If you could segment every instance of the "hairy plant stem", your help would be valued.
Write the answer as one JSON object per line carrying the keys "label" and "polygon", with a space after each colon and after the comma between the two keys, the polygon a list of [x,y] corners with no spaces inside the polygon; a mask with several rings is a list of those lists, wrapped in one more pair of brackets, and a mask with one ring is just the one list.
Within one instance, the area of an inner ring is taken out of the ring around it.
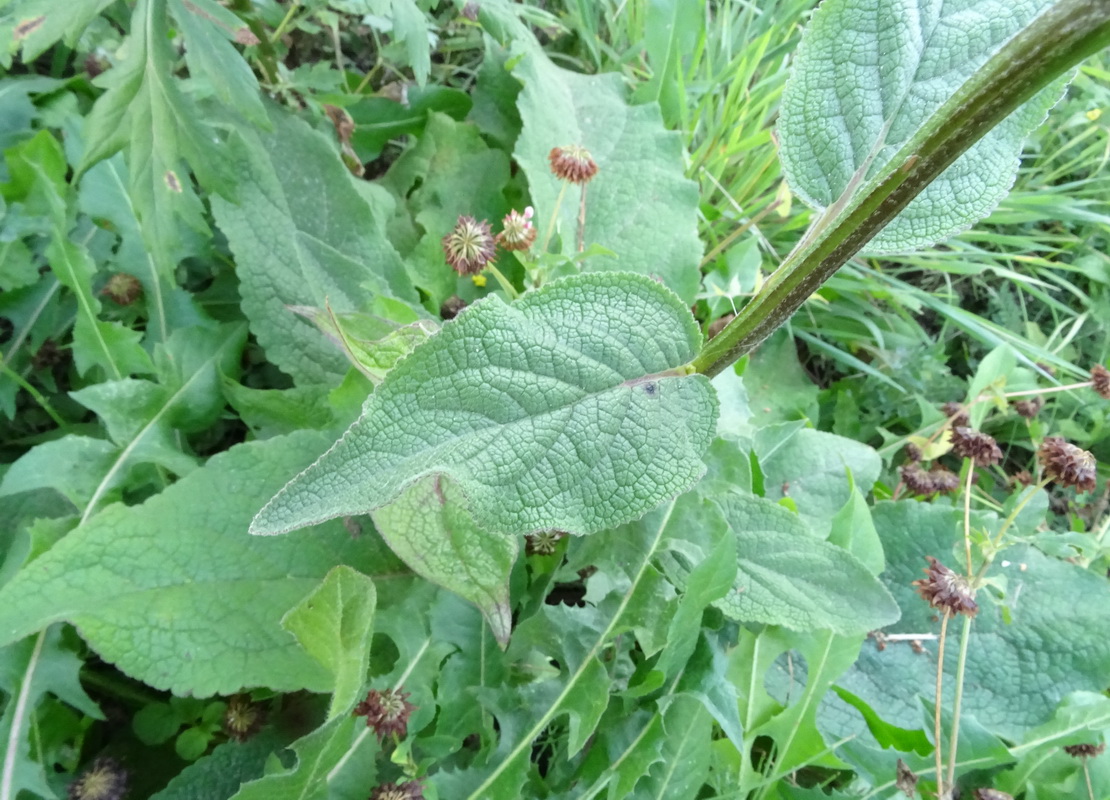
{"label": "hairy plant stem", "polygon": [[972,618],[965,614],[961,633],[954,692],[951,733],[949,741],[949,750],[946,782],[950,791],[955,785],[955,772],[959,735],[962,698],[964,683],[966,660],[968,651]]}
{"label": "hairy plant stem", "polygon": [[491,273],[510,300],[516,299],[520,295],[513,285],[493,263],[489,263],[486,267]]}
{"label": "hairy plant stem", "polygon": [[713,377],[755,347],[794,313],[804,301],[845,263],[858,252],[919,193],[982,136],[1051,81],[1089,55],[1110,44],[1110,4],[1104,0],[1060,0],[1009,41],[965,83],[890,160],[890,169],[859,188],[855,197],[838,199],[814,221],[812,231],[786,258],[767,283],[720,334],[708,342],[692,363],[698,372]]}
{"label": "hairy plant stem", "polygon": [[942,723],[943,667],[947,628],[950,617],[949,611],[945,609],[942,616],[941,629],[938,639],[938,648],[934,708],[935,765],[936,769],[936,794],[937,800],[944,800],[945,796],[944,787],[944,768],[942,738]]}

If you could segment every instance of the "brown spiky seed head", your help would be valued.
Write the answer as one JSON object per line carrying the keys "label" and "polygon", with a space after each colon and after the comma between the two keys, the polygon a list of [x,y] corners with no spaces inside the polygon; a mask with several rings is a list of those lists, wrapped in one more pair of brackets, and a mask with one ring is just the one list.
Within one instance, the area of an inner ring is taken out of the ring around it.
{"label": "brown spiky seed head", "polygon": [[1099,756],[1106,748],[1105,744],[1082,743],[1073,745],[1064,746],[1064,751],[1070,756],[1077,758],[1091,758]]}
{"label": "brown spiky seed head", "polygon": [[532,207],[528,205],[522,214],[514,209],[503,218],[503,231],[496,236],[497,243],[507,251],[521,251],[528,250],[536,240],[537,232],[532,222],[534,211]]}
{"label": "brown spiky seed head", "polygon": [[964,426],[968,426],[970,421],[966,411],[960,403],[952,401],[944,403],[941,410],[949,419],[949,423],[951,427]]}
{"label": "brown spiky seed head", "polygon": [[463,309],[467,307],[468,303],[457,295],[452,295],[443,302],[440,307],[440,313],[443,320],[450,320],[455,318]]}
{"label": "brown spiky seed head", "polygon": [[386,783],[375,787],[370,796],[370,800],[424,800],[423,785],[418,781],[409,781],[401,783]]}
{"label": "brown spiky seed head", "polygon": [[70,800],[119,800],[126,794],[128,787],[128,773],[116,759],[108,757],[98,757],[80,777],[69,785],[67,792]]}
{"label": "brown spiky seed head", "polygon": [[947,494],[959,488],[959,477],[954,473],[940,465],[935,465],[927,471],[918,463],[911,463],[900,467],[902,480],[910,491],[917,495]]}
{"label": "brown spiky seed head", "polygon": [[1110,399],[1110,371],[1104,366],[1100,364],[1096,364],[1091,370],[1090,377],[1093,389],[1104,399]]}
{"label": "brown spiky seed head", "polygon": [[1074,487],[1081,491],[1091,491],[1095,488],[1097,462],[1091,453],[1067,442],[1059,437],[1046,437],[1038,451],[1038,458],[1044,469],[1045,475],[1060,485]]}
{"label": "brown spiky seed head", "polygon": [[922,451],[917,445],[912,442],[907,442],[904,448],[904,454],[908,462],[913,463],[920,462],[923,457]]}
{"label": "brown spiky seed head", "polygon": [[967,580],[942,564],[932,556],[925,556],[930,566],[924,570],[928,577],[913,582],[919,595],[928,602],[930,606],[946,611],[951,617],[961,613],[973,618],[979,609],[974,599],[974,594]]}
{"label": "brown spiky seed head", "polygon": [[1015,411],[1021,416],[1027,419],[1031,419],[1037,416],[1044,405],[1044,398],[1037,396],[1030,398],[1016,401],[1014,404]]}
{"label": "brown spiky seed head", "polygon": [[598,172],[598,165],[593,160],[589,151],[579,145],[571,145],[566,147],[554,147],[549,154],[549,159],[552,173],[559,179],[578,184],[588,183]]}
{"label": "brown spiky seed head", "polygon": [[401,738],[406,735],[409,718],[416,707],[406,699],[411,695],[392,688],[382,691],[371,689],[365,699],[356,706],[353,712],[355,716],[366,716],[367,726],[375,731],[380,741],[391,735]]}
{"label": "brown spiky seed head", "polygon": [[565,537],[568,533],[558,530],[548,530],[526,535],[526,553],[529,555],[537,555],[548,556],[554,554],[559,541]]}
{"label": "brown spiky seed head", "polygon": [[112,275],[100,292],[119,305],[131,305],[142,295],[142,286],[139,280],[130,274],[120,272]]}
{"label": "brown spiky seed head", "polygon": [[253,703],[248,695],[238,694],[229,699],[224,715],[223,728],[226,734],[232,739],[239,742],[244,742],[254,737],[261,729],[265,721],[265,711],[260,705]]}
{"label": "brown spiky seed head", "polygon": [[493,260],[496,253],[496,243],[487,220],[478,221],[473,217],[460,214],[454,229],[442,241],[443,248],[448,264],[461,275],[474,275],[479,273]]}
{"label": "brown spiky seed head", "polygon": [[1023,469],[1011,476],[1010,481],[1011,485],[1031,486],[1034,481],[1032,474],[1027,470]]}
{"label": "brown spiky seed head", "polygon": [[1014,800],[1013,796],[1003,791],[991,788],[981,788],[975,790],[973,794],[974,800]]}
{"label": "brown spiky seed head", "polygon": [[993,437],[963,426],[959,426],[952,429],[951,438],[953,452],[958,456],[971,459],[979,466],[986,466],[997,464],[1002,459],[1002,453]]}

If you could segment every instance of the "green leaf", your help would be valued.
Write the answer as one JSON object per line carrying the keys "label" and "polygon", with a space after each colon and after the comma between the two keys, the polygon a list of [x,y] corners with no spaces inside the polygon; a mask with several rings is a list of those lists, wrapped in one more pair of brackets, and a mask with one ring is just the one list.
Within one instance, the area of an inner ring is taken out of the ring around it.
{"label": "green leaf", "polygon": [[373,512],[375,527],[397,556],[421,577],[456,593],[475,604],[483,613],[498,643],[504,648],[508,642],[512,624],[509,591],[509,578],[518,550],[518,537],[488,533],[477,527],[465,507],[465,499],[455,484],[439,475],[423,477],[403,491],[397,499]]}
{"label": "green leaf", "polygon": [[91,717],[100,720],[105,719],[96,705],[86,694],[80,683],[79,671],[84,663],[63,640],[59,625],[43,630],[39,635],[0,649],[0,687],[8,696],[0,722],[0,751],[6,755],[0,762],[0,797],[16,797],[24,789],[41,797],[52,798],[54,794],[48,787],[42,764],[31,755],[29,733],[35,720],[35,710],[45,694],[49,693]]}
{"label": "green leaf", "polygon": [[[52,0],[27,0],[10,4],[0,25],[0,29],[6,41],[9,56],[21,47],[23,61],[29,64],[56,42],[64,38],[67,45],[74,46],[79,36],[89,24],[113,0],[73,0],[62,6]],[[12,35],[14,26],[30,28],[30,32],[20,36]],[[10,67],[10,60],[5,58],[4,68]]]}
{"label": "green leaf", "polygon": [[795,514],[766,499],[732,493],[717,499],[736,535],[739,564],[736,590],[715,604],[736,620],[779,625],[798,631],[825,629],[844,634],[865,632],[896,622],[899,616],[898,606],[887,590],[856,557],[838,547],[816,537]]}
{"label": "green leaf", "polygon": [[701,787],[708,777],[709,770],[712,721],[701,704],[692,698],[679,695],[673,698],[663,714],[664,737],[661,760],[652,765],[648,775],[637,784],[637,789],[631,794],[631,798],[654,798],[658,800],[685,800],[699,795]]}
{"label": "green leaf", "polygon": [[811,429],[795,430],[785,441],[776,437],[772,446],[766,444],[761,431],[756,434],[754,446],[764,478],[764,496],[772,500],[788,497],[794,502],[801,516],[816,533],[825,537],[831,526],[833,517],[851,497],[853,480],[865,494],[870,491],[881,470],[881,459],[872,448],[850,439]]}
{"label": "green leaf", "polygon": [[749,395],[749,403],[752,414],[750,422],[757,429],[772,423],[802,419],[816,420],[819,412],[818,396],[819,391],[798,361],[794,340],[787,330],[779,330],[763,343],[753,355],[743,374],[743,383]]}
{"label": "green leaf", "polygon": [[319,429],[330,428],[337,423],[335,411],[328,403],[330,387],[310,384],[283,390],[250,388],[226,379],[223,385],[223,392],[230,405],[258,439],[263,439],[304,429]]}
{"label": "green leaf", "polygon": [[289,473],[305,467],[327,443],[319,434],[304,433],[234,447],[139,507],[110,506],[41,555],[0,590],[0,643],[16,640],[62,618],[74,623],[88,643],[106,660],[153,687],[196,696],[233,693],[245,686],[266,686],[279,691],[331,691],[334,681],[280,625],[281,618],[335,566],[343,563],[369,575],[398,572],[399,566],[381,542],[365,534],[357,541],[338,523],[314,534],[276,539],[253,538],[244,534],[252,513]]}
{"label": "green leaf", "polygon": [[0,481],[0,498],[38,489],[55,489],[72,504],[74,509],[83,510],[95,494],[115,487],[122,474],[105,483],[104,479],[110,472],[119,455],[119,448],[107,440],[71,434],[58,439],[35,446],[14,462]]}
{"label": "green leaf", "polygon": [[329,718],[342,714],[352,707],[359,695],[368,668],[376,598],[375,586],[371,579],[349,567],[341,565],[332,569],[317,587],[282,618],[281,625],[296,637],[305,650],[335,677]]}
{"label": "green leaf", "polygon": [[[619,270],[658,276],[688,304],[692,303],[699,287],[702,246],[697,234],[697,186],[684,177],[681,136],[664,128],[657,105],[628,106],[622,78],[614,74],[584,75],[556,67],[533,41],[523,41],[525,53],[512,72],[524,85],[517,102],[524,125],[513,155],[525,172],[538,219],[547,220],[553,212],[562,184],[551,172],[548,155],[552,148],[580,144],[590,152],[600,171],[588,185],[584,245],[597,244],[615,253],[615,257],[593,257],[583,263],[584,270]],[[580,193],[575,186],[566,196],[558,212],[562,253],[577,253],[576,235]]]}
{"label": "green leaf", "polygon": [[279,748],[277,737],[271,734],[264,733],[243,743],[232,741],[219,745],[207,756],[188,766],[174,777],[165,788],[151,796],[151,800],[210,800],[229,797],[238,791],[242,783],[258,778],[262,773],[264,765],[271,752]]}
{"label": "green leaf", "polygon": [[[1004,597],[992,600],[986,591],[979,592],[979,612],[972,623],[962,708],[992,732],[1009,739],[1019,739],[1025,731],[1050,719],[1062,697],[1073,691],[1102,691],[1110,666],[1110,643],[1104,634],[1105,608],[1110,607],[1110,588],[1104,578],[1078,566],[1047,557],[1024,544],[1001,552],[986,577],[1007,588]],[[955,550],[963,553],[960,510],[913,502],[877,504],[872,514],[886,551],[887,569],[883,577],[902,609],[902,619],[886,633],[935,633],[940,629],[934,611],[915,592],[911,582],[922,576],[928,554],[956,568]],[[887,722],[909,730],[921,727],[920,708],[904,687],[917,686],[926,697],[931,697],[935,683],[935,641],[924,640],[925,654],[916,653],[908,642],[891,642],[883,650],[865,646],[855,667],[842,679],[840,685],[878,711]],[[957,666],[954,648],[946,653],[945,671],[951,681]],[[839,737],[838,728],[825,723],[828,733]]]}
{"label": "green leaf", "polygon": [[[783,92],[780,128],[782,165],[793,190],[816,209],[844,205],[868,180],[899,167],[891,159],[928,119],[994,52],[1052,4],[1049,0],[973,0],[955,5],[926,2],[863,4],[839,0],[823,3],[814,14],[795,57],[793,72]],[[1040,123],[1061,94],[1065,80],[1057,80],[994,128],[935,180],[869,243],[870,250],[885,252],[923,247],[955,234],[989,213],[1010,190],[1019,165],[1022,140]]]}
{"label": "green leaf", "polygon": [[292,314],[286,306],[305,305],[348,313],[368,306],[376,293],[413,301],[417,299],[396,250],[383,238],[378,213],[358,190],[331,143],[321,134],[283,111],[271,109],[272,132],[242,129],[229,145],[237,172],[235,203],[213,196],[213,212],[236,257],[243,309],[268,358],[300,383],[337,383],[349,367],[340,349],[309,322]]}
{"label": "green leaf", "polygon": [[34,137],[5,153],[12,181],[3,187],[4,198],[20,197],[26,205],[28,212],[44,214],[49,220],[51,239],[44,254],[58,280],[76,296],[78,311],[74,326],[73,355],[78,372],[84,376],[94,367],[100,367],[108,377],[118,379],[134,373],[151,371],[149,358],[139,345],[140,334],[116,323],[100,321],[101,305],[91,286],[96,267],[86,248],[72,237],[68,201],[69,191],[65,181],[67,166],[61,146],[48,131],[42,131]]}
{"label": "green leaf", "polygon": [[685,94],[683,62],[695,50],[706,19],[703,0],[654,0],[646,4],[645,11],[643,44],[651,71],[650,79],[636,88],[632,99],[638,104],[655,101],[659,103],[664,121],[669,128],[682,128],[688,101]]}
{"label": "green leaf", "polygon": [[243,21],[214,0],[170,0],[170,11],[180,27],[186,42],[186,58],[192,78],[203,76],[224,106],[233,109],[255,124],[264,127],[268,126],[266,111],[260,98],[258,83],[249,65],[230,43],[238,32],[248,30]]}
{"label": "green leaf", "polygon": [[355,720],[351,715],[334,718],[318,729],[300,739],[291,746],[297,757],[297,765],[291,769],[271,774],[245,784],[229,800],[323,800],[329,796],[329,774],[337,766],[352,745]]}
{"label": "green leaf", "polygon": [[466,496],[471,514],[479,527],[506,534],[553,528],[579,533],[593,532],[632,519],[689,487],[705,471],[701,458],[712,436],[717,412],[708,380],[684,374],[701,336],[688,310],[677,297],[651,279],[626,274],[586,275],[549,284],[508,306],[494,295],[472,305],[396,367],[366,401],[362,417],[326,455],[282,490],[255,518],[252,533],[280,533],[331,517],[368,512],[393,500],[408,483],[429,475],[449,475]]}
{"label": "green leaf", "polygon": [[194,169],[213,186],[220,185],[221,149],[210,145],[213,134],[201,121],[202,116],[172,78],[175,55],[170,43],[165,0],[139,0],[133,11],[127,57],[99,80],[109,88],[96,102],[86,120],[85,152],[76,173],[78,178],[92,166],[125,147],[130,177],[129,192],[145,241],[164,274],[173,268],[169,255],[182,245],[181,221],[200,233],[207,233],[204,208],[192,185],[191,177],[184,168],[183,156],[188,156]]}
{"label": "green leaf", "polygon": [[427,79],[431,65],[429,46],[429,39],[432,33],[424,13],[414,0],[392,0],[392,19],[394,36],[403,44],[407,63],[412,69],[418,85],[423,86]]}

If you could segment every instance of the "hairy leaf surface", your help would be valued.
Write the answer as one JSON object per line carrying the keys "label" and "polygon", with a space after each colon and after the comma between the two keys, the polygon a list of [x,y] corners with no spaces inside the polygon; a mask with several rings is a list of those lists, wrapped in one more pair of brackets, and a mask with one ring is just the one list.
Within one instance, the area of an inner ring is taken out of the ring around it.
{"label": "hairy leaf surface", "polygon": [[71,620],[99,655],[151,686],[199,696],[234,692],[245,686],[267,686],[277,690],[331,691],[333,679],[279,624],[285,613],[307,595],[334,566],[345,563],[368,575],[405,572],[379,541],[366,535],[355,541],[339,523],[310,535],[265,540],[244,535],[252,512],[289,472],[303,467],[326,443],[319,434],[303,433],[240,446],[215,457],[202,467],[139,507],[110,506],[36,559],[0,590],[0,642],[11,642],[55,620]]}
{"label": "hairy leaf surface", "polygon": [[403,488],[422,477],[444,473],[459,485],[478,526],[504,534],[554,528],[585,534],[628,521],[689,487],[705,471],[701,458],[715,430],[716,402],[707,379],[683,371],[701,338],[694,321],[679,299],[651,279],[625,274],[594,274],[552,283],[508,306],[495,295],[473,305],[396,367],[366,402],[362,416],[330,451],[282,490],[254,519],[252,533],[280,533],[341,515],[365,513],[392,501]]}
{"label": "hairy leaf surface", "polygon": [[[891,159],[925,122],[997,49],[1051,4],[1049,0],[895,0],[877,3],[864,0],[834,0],[822,4],[811,19],[783,95],[780,129],[782,165],[793,189],[809,204],[820,210],[848,199],[872,177],[891,171]],[[986,135],[911,202],[907,208],[871,241],[869,248],[880,253],[924,247],[959,232],[990,212],[1010,189],[1019,165],[1022,140],[1040,123],[1060,95],[1066,79],[1049,86]]]}

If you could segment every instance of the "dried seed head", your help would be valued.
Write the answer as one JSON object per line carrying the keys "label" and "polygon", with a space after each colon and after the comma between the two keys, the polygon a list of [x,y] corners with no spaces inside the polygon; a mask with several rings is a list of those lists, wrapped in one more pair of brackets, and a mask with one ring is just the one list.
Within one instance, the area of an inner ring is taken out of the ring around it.
{"label": "dried seed head", "polygon": [[101,291],[102,295],[106,296],[119,305],[131,305],[142,295],[142,286],[139,280],[130,274],[120,272],[112,275]]}
{"label": "dried seed head", "polygon": [[128,773],[116,759],[108,757],[98,757],[92,764],[79,778],[70,784],[67,791],[69,800],[120,800],[128,790]]}
{"label": "dried seed head", "polygon": [[406,735],[408,722],[412,712],[417,707],[407,701],[409,694],[393,689],[388,689],[384,691],[370,690],[365,699],[357,705],[353,712],[355,716],[367,716],[367,727],[374,730],[380,741],[391,735],[401,738]]}
{"label": "dried seed head", "polygon": [[970,421],[966,411],[960,403],[952,401],[944,403],[941,410],[949,419],[949,423],[951,427],[964,426],[968,426]]}
{"label": "dried seed head", "polygon": [[440,311],[441,317],[444,321],[453,319],[468,305],[466,301],[456,295],[452,295],[441,304]]}
{"label": "dried seed head", "polygon": [[896,787],[906,794],[907,797],[912,799],[916,793],[916,785],[918,781],[918,776],[907,766],[903,760],[898,759],[896,766]]}
{"label": "dried seed head", "polygon": [[423,787],[419,781],[408,781],[401,783],[386,783],[375,787],[370,796],[370,800],[424,800]]}
{"label": "dried seed head", "polygon": [[1074,487],[1082,491],[1092,491],[1096,484],[1096,460],[1091,453],[1069,443],[1059,437],[1046,437],[1038,452],[1038,458],[1044,469],[1045,475],[1061,485]]}
{"label": "dried seed head", "polygon": [[1014,800],[1013,796],[1005,792],[991,788],[981,788],[974,791],[973,796],[974,800]]}
{"label": "dried seed head", "polygon": [[921,462],[923,455],[919,447],[915,444],[908,441],[904,448],[904,453],[908,462],[912,463]]}
{"label": "dried seed head", "polygon": [[1100,744],[1084,743],[1072,745],[1064,746],[1064,751],[1069,755],[1075,758],[1091,758],[1096,757],[1102,753],[1107,746],[1103,743]]}
{"label": "dried seed head", "polygon": [[1027,419],[1033,419],[1040,411],[1044,405],[1044,399],[1038,396],[1032,398],[1016,401],[1014,404],[1015,411],[1021,416]]}
{"label": "dried seed head", "polygon": [[507,251],[523,251],[529,249],[536,239],[537,232],[531,221],[534,213],[533,207],[528,206],[523,213],[512,210],[503,219],[503,231],[496,236],[497,243]]}
{"label": "dried seed head", "polygon": [[1031,474],[1028,470],[1023,469],[1011,476],[1010,481],[1011,485],[1031,486],[1034,481]]}
{"label": "dried seed head", "polygon": [[232,739],[239,742],[247,741],[260,731],[265,721],[265,710],[260,706],[252,702],[248,695],[240,694],[234,696],[229,700],[224,714],[223,727],[226,734]]}
{"label": "dried seed head", "polygon": [[598,167],[592,158],[588,150],[579,145],[571,145],[563,148],[555,147],[549,152],[549,159],[552,172],[559,179],[578,184],[588,183],[598,172]]}
{"label": "dried seed head", "polygon": [[1100,364],[1096,364],[1091,370],[1090,377],[1093,389],[1104,399],[1110,399],[1110,371],[1104,366]]}
{"label": "dried seed head", "polygon": [[441,240],[448,264],[461,275],[474,275],[480,273],[486,265],[492,262],[496,253],[496,244],[488,221],[476,221],[472,216],[460,215],[454,230]]}
{"label": "dried seed head", "polygon": [[908,489],[916,495],[931,495],[939,493],[944,494],[954,491],[959,488],[959,477],[954,473],[940,465],[935,465],[927,471],[918,463],[911,463],[900,467],[901,476]]}
{"label": "dried seed head", "polygon": [[941,609],[953,616],[962,613],[973,618],[979,609],[974,599],[974,594],[966,579],[943,565],[936,559],[931,556],[925,556],[930,566],[924,570],[928,577],[913,582],[919,595],[935,608]]}
{"label": "dried seed head", "polygon": [[526,535],[526,553],[529,555],[552,555],[555,551],[559,541],[567,536],[566,532],[558,530],[548,530]]}
{"label": "dried seed head", "polygon": [[972,459],[979,466],[987,466],[998,463],[1002,457],[1002,453],[993,437],[963,426],[952,428],[951,439],[954,453],[960,457]]}

